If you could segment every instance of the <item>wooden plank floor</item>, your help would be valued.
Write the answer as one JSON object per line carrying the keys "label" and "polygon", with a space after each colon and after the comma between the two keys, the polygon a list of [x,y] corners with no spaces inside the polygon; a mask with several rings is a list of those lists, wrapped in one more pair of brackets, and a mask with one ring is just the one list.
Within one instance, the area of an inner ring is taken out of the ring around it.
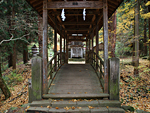
{"label": "wooden plank floor", "polygon": [[77,65],[71,64],[66,64],[64,65],[63,65],[57,73],[57,74],[52,84],[48,93],[51,94],[58,94],[62,95],[67,94],[76,94],[85,95],[85,94],[90,96],[91,94],[98,95],[103,93],[100,83],[96,74],[94,70],[91,66],[90,64],[75,64]]}

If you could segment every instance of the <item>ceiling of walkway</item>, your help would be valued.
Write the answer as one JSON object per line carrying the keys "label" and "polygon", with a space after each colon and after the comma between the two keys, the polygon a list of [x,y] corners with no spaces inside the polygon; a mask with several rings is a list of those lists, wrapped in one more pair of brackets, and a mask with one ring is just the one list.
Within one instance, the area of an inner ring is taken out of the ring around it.
{"label": "ceiling of walkway", "polygon": [[[50,25],[54,28],[57,27],[59,35],[61,31],[59,26],[63,26],[62,27],[63,32],[66,32],[70,39],[78,41],[79,40],[81,40],[81,42],[84,38],[89,36],[93,32],[95,32],[95,25],[99,24],[98,25],[99,29],[102,27],[103,23],[103,13],[102,4],[102,0],[48,0],[48,21]],[[43,0],[26,0],[42,17],[43,11]],[[108,0],[108,16],[110,17],[115,11],[121,3],[124,0]],[[62,21],[61,16],[62,8],[66,9],[65,10],[65,14],[66,18],[65,21]],[[84,21],[83,19],[83,10],[86,6],[86,16]],[[80,36],[72,36],[72,34],[80,34]],[[55,24],[55,16],[57,18],[56,27]],[[53,9],[51,8],[52,6],[53,8]]]}

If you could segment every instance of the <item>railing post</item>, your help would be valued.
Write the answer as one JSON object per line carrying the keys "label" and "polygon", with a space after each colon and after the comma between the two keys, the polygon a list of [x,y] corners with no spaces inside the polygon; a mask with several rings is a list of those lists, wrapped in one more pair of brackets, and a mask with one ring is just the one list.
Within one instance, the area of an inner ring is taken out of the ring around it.
{"label": "railing post", "polygon": [[59,62],[60,60],[59,59],[60,55],[58,53],[58,65],[57,70],[59,67]]}
{"label": "railing post", "polygon": [[[32,79],[30,80],[29,89],[29,103],[31,103],[33,101],[37,100],[41,100],[42,98],[42,61],[41,57],[37,57],[39,56],[32,58],[32,62],[31,66],[32,70]],[[45,90],[47,90],[46,88]]]}
{"label": "railing post", "polygon": [[108,78],[109,82],[108,83],[108,91],[110,95],[110,100],[119,100],[119,83],[120,79],[119,66],[120,62],[118,58],[110,58],[108,61],[108,73],[109,71],[108,76],[109,74]]}
{"label": "railing post", "polygon": [[50,79],[52,79],[52,61],[50,64],[50,71],[51,69],[50,75]]}

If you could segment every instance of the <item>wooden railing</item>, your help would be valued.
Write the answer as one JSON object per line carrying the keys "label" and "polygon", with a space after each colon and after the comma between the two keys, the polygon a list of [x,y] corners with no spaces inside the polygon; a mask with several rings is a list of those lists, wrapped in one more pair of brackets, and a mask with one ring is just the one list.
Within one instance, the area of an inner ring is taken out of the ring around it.
{"label": "wooden railing", "polygon": [[[51,59],[48,63],[47,68],[48,66],[47,70],[48,68],[48,74],[47,76],[48,80],[48,89],[50,87],[55,76],[57,72],[64,63],[64,59],[63,58],[64,54],[63,52],[61,56],[60,57],[60,53],[56,53],[58,54],[51,58]],[[55,58],[57,60],[55,65]]]}
{"label": "wooden railing", "polygon": [[89,51],[88,54],[88,61],[92,66],[97,74],[98,77],[100,81],[103,88],[104,90],[104,62],[95,52],[91,51]]}

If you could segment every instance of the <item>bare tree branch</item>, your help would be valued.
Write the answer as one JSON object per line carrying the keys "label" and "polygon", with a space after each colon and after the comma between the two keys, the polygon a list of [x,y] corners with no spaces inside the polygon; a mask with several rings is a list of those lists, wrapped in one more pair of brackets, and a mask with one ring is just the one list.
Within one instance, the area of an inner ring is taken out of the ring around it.
{"label": "bare tree branch", "polygon": [[22,40],[28,43],[29,43],[27,40],[23,39],[22,38],[29,35],[29,34],[24,35],[21,37],[13,39],[15,37],[13,36],[15,35],[11,34],[12,35],[10,39],[6,40],[2,40],[0,43],[0,45],[4,42],[6,42],[18,40]]}
{"label": "bare tree branch", "polygon": [[1,4],[4,0],[1,0],[0,3]]}

